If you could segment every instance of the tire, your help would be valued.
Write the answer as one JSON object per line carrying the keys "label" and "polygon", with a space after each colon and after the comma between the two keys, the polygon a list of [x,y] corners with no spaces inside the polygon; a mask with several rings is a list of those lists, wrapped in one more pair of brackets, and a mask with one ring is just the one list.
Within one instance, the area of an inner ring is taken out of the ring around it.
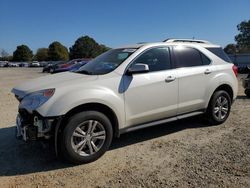
{"label": "tire", "polygon": [[245,89],[245,93],[248,98],[250,98],[250,89]]}
{"label": "tire", "polygon": [[224,123],[227,119],[230,113],[231,107],[231,99],[229,95],[226,91],[220,90],[221,91],[216,91],[212,96],[209,103],[205,116],[208,123],[214,125],[216,125]]}
{"label": "tire", "polygon": [[79,113],[70,118],[66,126],[63,131],[61,139],[61,154],[63,158],[70,162],[74,164],[78,164],[87,163],[94,161],[101,157],[110,147],[113,136],[113,132],[112,125],[109,119],[103,114],[99,112],[95,111],[86,111]]}

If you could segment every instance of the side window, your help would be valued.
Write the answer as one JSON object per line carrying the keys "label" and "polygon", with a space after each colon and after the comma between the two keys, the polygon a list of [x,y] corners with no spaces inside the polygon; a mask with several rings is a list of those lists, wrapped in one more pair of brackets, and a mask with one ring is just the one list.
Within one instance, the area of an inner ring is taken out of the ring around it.
{"label": "side window", "polygon": [[211,62],[212,61],[208,58],[202,53],[200,53],[202,59],[203,65],[209,65]]}
{"label": "side window", "polygon": [[147,64],[149,67],[149,72],[157,71],[166,70],[171,68],[170,56],[169,49],[166,47],[159,47],[157,48],[149,49],[141,55],[133,62],[132,66],[135,64]]}
{"label": "side window", "polygon": [[222,48],[205,48],[208,50],[225,61],[231,63],[232,63],[231,59],[229,58],[227,54],[226,54]]}
{"label": "side window", "polygon": [[201,53],[197,50],[193,48],[180,46],[176,46],[175,48],[174,46],[174,50],[176,58],[176,66],[177,68],[182,67],[190,67],[197,66],[206,65],[210,64],[210,60],[203,54]]}

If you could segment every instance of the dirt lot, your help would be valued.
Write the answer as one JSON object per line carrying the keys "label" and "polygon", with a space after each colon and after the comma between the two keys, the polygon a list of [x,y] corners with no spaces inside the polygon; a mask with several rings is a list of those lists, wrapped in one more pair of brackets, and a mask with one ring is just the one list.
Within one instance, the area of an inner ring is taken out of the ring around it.
{"label": "dirt lot", "polygon": [[192,118],[185,120],[166,124],[122,135],[120,139],[114,140],[111,148],[102,158],[95,162],[86,165],[72,166],[59,161],[54,157],[52,148],[40,143],[33,143],[28,145],[14,138],[14,126],[18,103],[10,91],[12,87],[28,79],[43,76],[40,68],[1,68],[0,73],[0,183],[0,187],[59,187],[63,186],[70,187],[250,187],[250,99],[245,98],[240,84],[239,92],[237,99],[232,108],[232,112],[226,123],[218,126],[207,126],[202,124],[199,117]]}

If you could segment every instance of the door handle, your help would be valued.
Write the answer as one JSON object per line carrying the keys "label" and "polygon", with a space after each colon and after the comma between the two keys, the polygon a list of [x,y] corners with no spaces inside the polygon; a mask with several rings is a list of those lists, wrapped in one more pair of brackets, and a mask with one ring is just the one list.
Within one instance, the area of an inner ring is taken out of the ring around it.
{"label": "door handle", "polygon": [[173,76],[168,76],[165,80],[165,82],[168,82],[166,83],[174,81],[176,78]]}
{"label": "door handle", "polygon": [[206,69],[204,73],[205,74],[210,74],[212,71],[208,69]]}

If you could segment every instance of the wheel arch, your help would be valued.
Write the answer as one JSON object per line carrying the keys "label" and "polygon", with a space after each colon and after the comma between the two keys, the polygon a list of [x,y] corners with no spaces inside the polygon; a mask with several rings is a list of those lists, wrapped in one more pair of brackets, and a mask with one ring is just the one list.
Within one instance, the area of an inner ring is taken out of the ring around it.
{"label": "wheel arch", "polygon": [[66,123],[71,116],[79,112],[90,110],[97,111],[102,113],[108,117],[111,122],[113,129],[114,136],[117,137],[119,136],[119,126],[118,119],[115,113],[111,108],[106,105],[99,103],[85,103],[87,104],[82,104],[78,106],[75,107],[66,113],[63,117],[63,124],[67,124]]}
{"label": "wheel arch", "polygon": [[206,108],[208,108],[208,106],[215,92],[221,90],[226,91],[229,95],[231,100],[231,104],[233,101],[233,97],[234,95],[232,87],[228,84],[222,84],[218,86],[214,89],[214,90],[210,96],[210,97],[207,103]]}
{"label": "wheel arch", "polygon": [[229,95],[232,103],[233,101],[233,97],[234,95],[233,90],[231,86],[227,84],[223,84],[219,86],[218,86],[213,93],[211,97],[212,97],[215,92],[221,90],[226,91]]}
{"label": "wheel arch", "polygon": [[60,151],[60,147],[58,146],[59,142],[60,137],[61,139],[61,134],[64,127],[66,126],[69,119],[71,117],[75,114],[80,112],[88,110],[88,111],[91,110],[100,112],[107,116],[108,118],[111,122],[113,129],[113,133],[114,137],[118,137],[120,136],[119,127],[119,122],[117,117],[115,113],[111,108],[106,105],[99,103],[85,103],[87,104],[82,104],[73,108],[64,115],[61,117],[60,121],[58,121],[56,126],[55,127],[55,141],[55,151],[57,156]]}

